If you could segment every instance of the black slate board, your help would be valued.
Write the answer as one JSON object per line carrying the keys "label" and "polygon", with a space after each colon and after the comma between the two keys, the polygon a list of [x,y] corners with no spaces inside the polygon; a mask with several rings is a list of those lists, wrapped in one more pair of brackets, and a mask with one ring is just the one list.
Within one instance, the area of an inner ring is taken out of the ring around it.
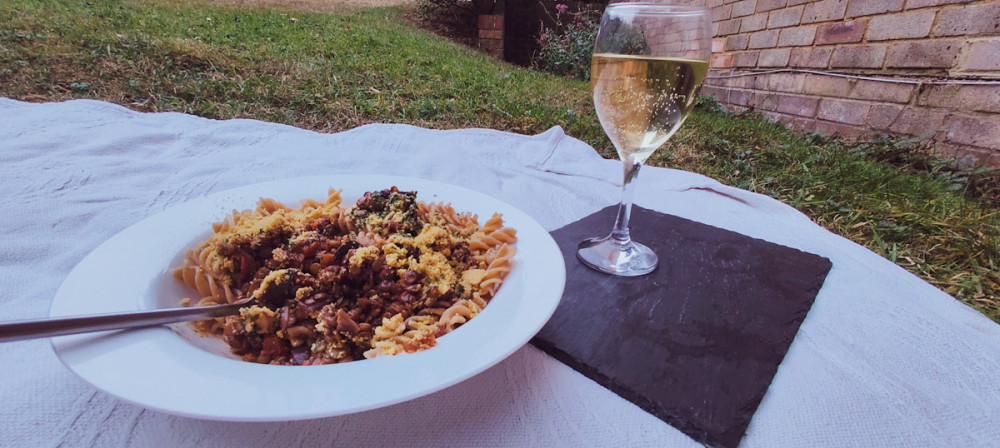
{"label": "black slate board", "polygon": [[538,347],[703,444],[714,447],[737,446],[830,269],[829,259],[678,217],[638,207],[632,211],[632,238],[655,249],[661,263],[654,273],[634,278],[615,277],[586,268],[575,257],[576,246],[583,238],[607,235],[614,222],[617,206],[612,206],[552,232],[564,255],[567,267],[567,283],[562,301],[550,321],[531,342]]}

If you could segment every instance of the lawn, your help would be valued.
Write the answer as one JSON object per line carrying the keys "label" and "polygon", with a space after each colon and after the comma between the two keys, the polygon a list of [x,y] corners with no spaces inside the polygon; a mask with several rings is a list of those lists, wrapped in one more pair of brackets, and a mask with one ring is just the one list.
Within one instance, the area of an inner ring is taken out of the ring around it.
{"label": "lawn", "polygon": [[[395,122],[440,129],[479,127],[531,134],[559,125],[609,158],[615,153],[596,121],[586,82],[547,75],[499,62],[421,29],[413,20],[413,13],[397,8],[346,9],[324,13],[287,9],[265,9],[203,1],[123,0],[6,0],[0,4],[0,95],[25,101],[52,101],[93,97],[143,111],[177,111],[213,118],[254,118],[325,132],[341,131],[371,122]],[[666,149],[653,156],[649,164],[675,167],[708,175],[725,183],[775,197],[803,211],[821,225],[874,250],[1000,323],[1000,212],[981,189],[990,173],[955,170],[949,165],[920,155],[915,144],[884,139],[854,144],[814,135],[795,134],[754,114],[729,114],[705,100]]]}

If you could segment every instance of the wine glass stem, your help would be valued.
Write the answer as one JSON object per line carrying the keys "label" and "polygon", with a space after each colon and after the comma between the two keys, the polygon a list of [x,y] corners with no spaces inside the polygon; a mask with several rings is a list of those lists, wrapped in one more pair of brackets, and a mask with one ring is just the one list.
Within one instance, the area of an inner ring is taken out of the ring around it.
{"label": "wine glass stem", "polygon": [[630,214],[633,199],[634,189],[633,181],[638,174],[641,164],[630,157],[625,157],[623,161],[624,180],[622,190],[622,195],[616,222],[614,228],[611,233],[610,238],[622,248],[628,247],[631,243],[629,227]]}

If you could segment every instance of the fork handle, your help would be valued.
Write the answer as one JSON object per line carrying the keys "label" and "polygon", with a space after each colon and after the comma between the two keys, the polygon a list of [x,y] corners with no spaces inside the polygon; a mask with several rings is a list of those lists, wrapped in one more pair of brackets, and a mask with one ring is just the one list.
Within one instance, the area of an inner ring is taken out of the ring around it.
{"label": "fork handle", "polygon": [[240,309],[248,304],[241,302],[203,307],[175,308],[137,312],[129,312],[69,317],[62,317],[26,320],[0,324],[0,343],[91,332],[154,326],[177,322],[215,318],[238,314]]}

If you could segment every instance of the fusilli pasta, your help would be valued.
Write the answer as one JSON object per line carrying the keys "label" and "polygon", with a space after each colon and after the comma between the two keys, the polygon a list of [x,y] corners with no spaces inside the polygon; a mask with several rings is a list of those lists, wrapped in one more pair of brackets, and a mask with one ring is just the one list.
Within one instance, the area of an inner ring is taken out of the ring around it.
{"label": "fusilli pasta", "polygon": [[334,363],[418,351],[435,346],[437,338],[467,323],[486,307],[512,269],[517,240],[516,231],[503,225],[502,217],[496,213],[480,227],[476,214],[456,212],[450,204],[418,202],[415,194],[392,189],[367,193],[351,207],[342,207],[341,190],[330,189],[325,200],[304,200],[297,209],[271,199],[261,198],[253,209],[233,212],[213,226],[213,236],[188,252],[182,264],[173,274],[200,295],[194,305],[229,303],[254,295],[258,304],[242,309],[240,315],[196,323],[196,330],[223,336],[233,352],[245,360],[264,363],[302,365]]}

